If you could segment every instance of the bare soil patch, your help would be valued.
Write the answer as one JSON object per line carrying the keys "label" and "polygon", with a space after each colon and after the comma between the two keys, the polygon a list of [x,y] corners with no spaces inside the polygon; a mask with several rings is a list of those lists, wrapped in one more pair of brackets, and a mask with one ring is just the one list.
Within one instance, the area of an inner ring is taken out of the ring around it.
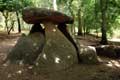
{"label": "bare soil patch", "polygon": [[[13,47],[17,41],[20,35],[21,34],[14,34],[8,35],[5,33],[0,33],[0,80],[120,80],[120,60],[118,59],[114,59],[103,57],[99,57],[99,59],[104,63],[94,65],[82,64],[77,64],[77,63],[73,65],[66,69],[54,72],[46,72],[40,71],[39,72],[35,69],[31,67],[33,66],[27,65],[21,65],[11,64],[7,66],[3,65],[2,63],[4,59],[9,52]],[[96,37],[91,37],[89,36],[87,37],[80,37],[78,38],[81,44],[86,45],[95,45],[99,44],[99,39],[94,38]]]}

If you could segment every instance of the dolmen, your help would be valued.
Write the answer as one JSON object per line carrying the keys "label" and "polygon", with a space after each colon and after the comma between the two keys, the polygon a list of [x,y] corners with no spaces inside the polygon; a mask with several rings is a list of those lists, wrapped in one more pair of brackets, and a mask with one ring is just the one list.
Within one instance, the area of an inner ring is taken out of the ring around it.
{"label": "dolmen", "polygon": [[72,24],[74,20],[73,19],[73,18],[64,14],[60,12],[48,9],[42,8],[25,8],[23,11],[23,19],[26,23],[30,24],[34,24],[33,25],[28,35],[22,35],[14,47],[8,55],[6,59],[6,61],[8,61],[11,63],[25,64],[36,65],[37,69],[42,71],[54,71],[64,69],[72,65],[72,64],[76,63],[80,60],[79,55],[78,47],[76,45],[74,41],[70,35],[67,30],[67,25],[65,24]]}

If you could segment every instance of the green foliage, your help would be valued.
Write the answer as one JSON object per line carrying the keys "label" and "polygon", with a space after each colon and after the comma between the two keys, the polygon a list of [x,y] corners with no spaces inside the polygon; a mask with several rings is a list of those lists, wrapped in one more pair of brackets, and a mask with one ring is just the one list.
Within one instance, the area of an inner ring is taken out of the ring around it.
{"label": "green foliage", "polygon": [[32,6],[33,6],[32,0],[0,0],[0,12],[1,10],[3,13],[4,10],[11,11],[9,12],[19,10],[25,7]]}
{"label": "green foliage", "polygon": [[[91,31],[98,32],[96,33],[101,33],[101,24],[102,18],[101,20],[101,15],[100,0],[56,0],[57,2],[58,11],[62,12],[73,17],[74,17],[74,26],[77,27],[78,27],[78,19],[79,21],[78,11],[80,8],[81,16],[83,18],[81,18],[83,26],[83,28],[87,33],[91,33]],[[0,11],[3,12],[5,10],[9,11],[7,12],[15,11],[16,11],[16,10],[20,12],[24,7],[32,7],[30,6],[45,8],[53,9],[53,0],[0,0]],[[108,5],[106,13],[107,15],[107,32],[111,37],[114,32],[113,28],[114,29],[117,29],[120,23],[120,17],[119,19],[120,13],[120,0],[107,0],[107,7]]]}
{"label": "green foliage", "polygon": [[[7,32],[11,32],[9,31],[14,27],[14,23],[17,17],[17,19],[18,25],[17,23],[18,27],[18,31],[21,32],[21,25],[20,18],[22,17],[19,16],[21,11],[22,11],[23,8],[27,7],[34,6],[32,0],[0,0],[0,11],[1,11],[3,15],[5,20],[4,19],[5,23],[5,27],[7,31]],[[12,12],[13,15],[17,15],[14,17],[13,17],[10,16],[10,12]],[[12,18],[10,19],[9,20],[10,17]],[[8,23],[11,22],[10,24]]]}

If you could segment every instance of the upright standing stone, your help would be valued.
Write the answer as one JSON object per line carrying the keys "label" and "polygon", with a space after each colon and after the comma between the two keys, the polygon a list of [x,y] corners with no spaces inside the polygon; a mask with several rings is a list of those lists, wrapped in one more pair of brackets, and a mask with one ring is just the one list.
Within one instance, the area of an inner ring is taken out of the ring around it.
{"label": "upright standing stone", "polygon": [[69,42],[69,40],[59,31],[60,30],[56,28],[55,25],[54,25],[51,23],[45,23],[45,29],[46,39],[46,43],[42,52],[42,53],[39,58],[38,61],[37,66],[38,64],[39,69],[44,71],[46,70],[51,71],[63,69],[67,68],[67,67],[72,65],[73,63],[77,62],[77,59],[75,47],[73,46],[71,42]]}
{"label": "upright standing stone", "polygon": [[15,46],[14,46],[12,50],[8,55],[6,60],[9,61],[11,62],[9,63],[18,63],[16,64],[23,63],[30,64],[34,64],[34,63],[41,52],[45,43],[45,39],[44,35],[39,32],[35,32],[35,33],[28,35],[29,36],[22,35]]}

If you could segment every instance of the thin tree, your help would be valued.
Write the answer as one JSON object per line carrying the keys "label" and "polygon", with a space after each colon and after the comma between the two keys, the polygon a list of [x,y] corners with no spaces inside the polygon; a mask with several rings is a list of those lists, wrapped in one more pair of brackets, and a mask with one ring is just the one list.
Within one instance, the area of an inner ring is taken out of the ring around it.
{"label": "thin tree", "polygon": [[8,25],[8,22],[9,12],[6,10],[5,9],[2,13],[5,19],[5,28],[7,31],[7,33],[9,29]]}
{"label": "thin tree", "polygon": [[[75,19],[75,15],[72,8],[72,4],[73,0],[69,0],[68,3],[67,7],[68,5],[68,9],[70,13],[73,18],[74,19]],[[75,29],[74,24],[72,24],[70,30],[70,35],[71,33],[74,37],[75,31]]]}
{"label": "thin tree", "polygon": [[16,9],[16,13],[18,25],[18,33],[21,33],[21,27],[20,22],[19,13]]}
{"label": "thin tree", "polygon": [[98,37],[98,33],[97,22],[97,16],[98,18],[97,9],[97,0],[95,0],[94,9],[95,18],[94,16],[95,20],[95,25],[94,25],[96,30],[96,34],[97,36],[95,37]]}
{"label": "thin tree", "polygon": [[78,12],[78,35],[83,35],[82,28],[83,30],[82,18],[82,1],[79,1]]}
{"label": "thin tree", "polygon": [[102,20],[101,25],[101,29],[102,35],[101,42],[99,43],[106,45],[104,44],[108,44],[107,35],[106,33],[107,31],[106,27],[107,29],[107,0],[100,0],[100,4],[101,12],[101,18]]}
{"label": "thin tree", "polygon": [[57,10],[57,4],[56,0],[53,0],[53,9],[56,10]]}

